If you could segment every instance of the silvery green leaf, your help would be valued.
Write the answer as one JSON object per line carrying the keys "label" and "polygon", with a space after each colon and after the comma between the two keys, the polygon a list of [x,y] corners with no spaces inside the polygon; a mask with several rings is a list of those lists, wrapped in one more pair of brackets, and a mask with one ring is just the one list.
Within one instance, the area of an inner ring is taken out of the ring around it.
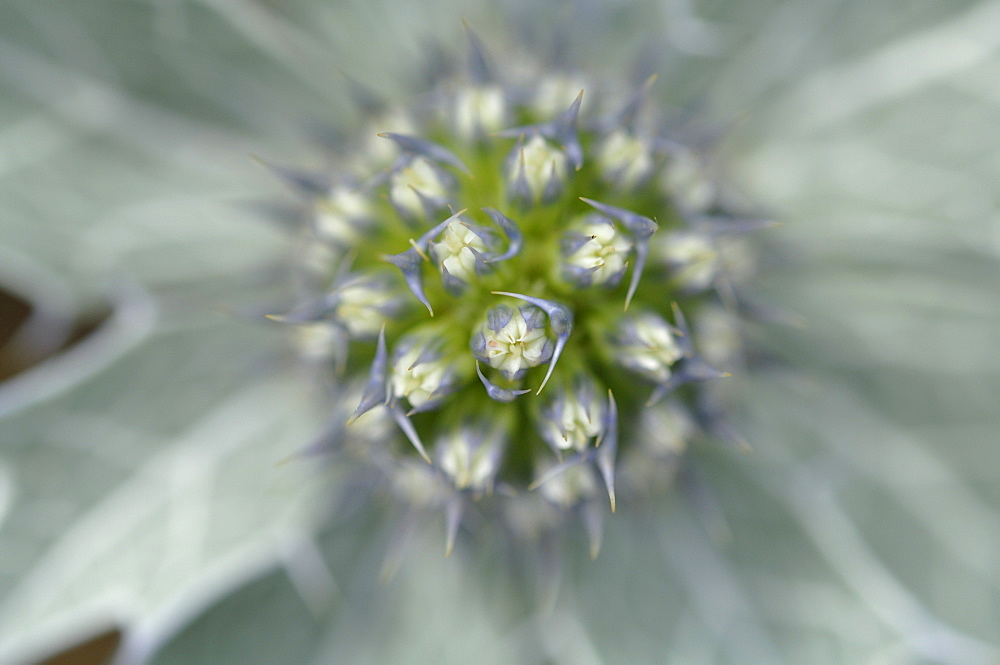
{"label": "silvery green leaf", "polygon": [[[241,274],[257,274],[286,251],[280,232],[252,222],[229,205],[281,190],[248,155],[289,163],[315,156],[298,127],[351,114],[347,84],[335,65],[392,100],[431,38],[464,46],[459,18],[464,15],[486,44],[495,38],[488,16],[520,9],[516,1],[493,10],[381,0],[365,4],[195,1],[116,3],[21,0],[0,7],[0,271],[47,275],[31,282],[69,316],[120,297],[131,303],[107,344],[20,378],[15,407],[0,414],[0,654],[33,659],[109,618],[131,626],[125,656],[161,663],[331,662],[704,663],[996,663],[1000,589],[996,394],[1000,385],[1000,298],[997,294],[997,3],[665,2],[652,7],[580,2],[571,32],[583,39],[560,58],[582,68],[626,66],[630,55],[621,47],[649,28],[651,44],[630,82],[661,74],[647,101],[686,105],[699,94],[712,121],[736,120],[722,147],[746,194],[783,222],[776,241],[790,247],[788,262],[759,284],[767,300],[804,318],[806,328],[761,327],[755,336],[787,360],[781,369],[728,380],[724,390],[746,395],[749,456],[717,444],[697,447],[667,498],[606,516],[600,557],[591,563],[585,549],[530,559],[513,575],[499,560],[467,554],[460,540],[451,559],[441,557],[445,525],[436,522],[407,549],[394,582],[375,583],[388,544],[364,511],[313,534],[314,483],[306,466],[273,466],[315,432],[312,406],[279,369],[280,343],[264,329],[218,312],[246,299]],[[524,28],[550,38],[558,9],[536,6]],[[559,589],[542,606],[514,589],[527,578]]]}

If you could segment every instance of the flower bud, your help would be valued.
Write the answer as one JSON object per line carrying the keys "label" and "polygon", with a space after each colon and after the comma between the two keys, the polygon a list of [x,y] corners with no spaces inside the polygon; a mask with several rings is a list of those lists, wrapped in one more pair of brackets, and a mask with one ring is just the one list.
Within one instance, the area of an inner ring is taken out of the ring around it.
{"label": "flower bud", "polygon": [[392,317],[404,307],[404,302],[399,291],[392,287],[388,279],[380,275],[355,275],[333,290],[331,295],[335,302],[333,317],[350,335],[354,339],[374,339],[385,320]]}
{"label": "flower bud", "polygon": [[302,324],[295,327],[294,343],[301,358],[307,362],[339,361],[346,344],[344,331],[326,321],[315,322]]}
{"label": "flower bud", "polygon": [[474,280],[477,275],[486,270],[485,256],[492,253],[492,248],[497,245],[496,240],[487,229],[455,219],[446,226],[438,241],[429,243],[430,251],[436,260],[447,285],[451,290],[460,292],[464,286]]}
{"label": "flower bud", "polygon": [[506,436],[503,428],[483,422],[476,425],[464,425],[440,439],[435,446],[437,453],[437,464],[452,481],[457,490],[468,490],[478,493],[492,493],[495,478],[506,442]]}
{"label": "flower bud", "polygon": [[[565,509],[569,509],[583,501],[597,497],[601,491],[600,482],[594,469],[591,465],[579,464],[567,468],[556,475],[552,475],[538,485],[538,489],[547,500]],[[552,470],[542,465],[539,477],[544,477]]]}
{"label": "flower bud", "polygon": [[444,207],[448,193],[448,178],[442,170],[427,159],[420,157],[415,157],[407,161],[390,176],[389,198],[392,204],[404,215],[411,219],[421,219],[431,216],[436,209]]}
{"label": "flower bud", "polygon": [[443,353],[441,340],[428,334],[418,334],[401,341],[394,354],[390,374],[390,388],[393,398],[405,398],[412,408],[410,413],[416,413],[436,408],[446,396],[458,387],[459,377],[455,364]]}
{"label": "flower bud", "polygon": [[372,214],[372,207],[369,200],[357,190],[343,186],[333,186],[326,197],[317,202],[313,226],[318,237],[323,240],[346,248],[361,240],[364,231]]}
{"label": "flower bud", "polygon": [[609,134],[597,148],[597,162],[604,179],[627,190],[633,189],[642,182],[652,173],[654,166],[652,147],[650,143],[624,130],[618,129]]}
{"label": "flower bud", "polygon": [[594,444],[603,432],[605,413],[603,398],[599,399],[594,381],[586,377],[578,377],[571,388],[560,388],[550,403],[541,410],[538,426],[543,438],[558,455],[567,450],[582,451]]}
{"label": "flower bud", "polygon": [[677,456],[683,453],[699,433],[698,426],[689,410],[676,400],[667,400],[660,408],[644,410],[639,425],[639,440],[645,450],[657,456]]}
{"label": "flower bud", "polygon": [[611,287],[617,286],[626,271],[628,258],[632,248],[632,242],[615,224],[610,218],[597,214],[589,214],[573,223],[570,230],[563,234],[561,245],[563,259],[562,264],[562,272],[564,279],[580,287],[596,285]]}
{"label": "flower bud", "polygon": [[511,198],[524,204],[530,205],[539,201],[549,203],[562,191],[567,175],[567,158],[563,150],[551,144],[537,132],[521,144],[517,144],[508,158],[507,177],[508,192]]}
{"label": "flower bud", "polygon": [[537,366],[549,360],[552,356],[554,346],[546,333],[546,316],[544,311],[533,305],[525,305],[515,308],[500,304],[487,313],[486,322],[473,337],[471,343],[473,355],[478,359],[501,371],[508,379],[520,378],[529,368]]}
{"label": "flower bud", "polygon": [[487,135],[496,132],[504,126],[506,115],[506,102],[504,91],[497,84],[472,88],[461,87],[456,93],[454,102],[453,119],[456,133],[465,140],[481,139]]}
{"label": "flower bud", "polygon": [[706,157],[689,148],[679,148],[669,158],[663,173],[663,187],[673,198],[677,206],[684,210],[693,211],[707,211],[714,205],[718,197],[718,188],[709,168]]}
{"label": "flower bud", "polygon": [[561,74],[544,76],[535,87],[531,103],[533,109],[541,118],[551,118],[568,107],[578,95],[580,91],[590,88],[587,80],[579,74]]}
{"label": "flower bud", "polygon": [[671,375],[671,366],[682,357],[682,351],[675,339],[674,329],[661,317],[648,311],[623,317],[612,340],[615,358],[624,367],[659,384],[667,383]]}
{"label": "flower bud", "polygon": [[658,260],[666,266],[670,275],[675,279],[680,287],[689,292],[699,292],[711,287],[720,273],[721,263],[714,239],[708,235],[689,230],[680,230],[666,234],[660,239],[657,248]]}

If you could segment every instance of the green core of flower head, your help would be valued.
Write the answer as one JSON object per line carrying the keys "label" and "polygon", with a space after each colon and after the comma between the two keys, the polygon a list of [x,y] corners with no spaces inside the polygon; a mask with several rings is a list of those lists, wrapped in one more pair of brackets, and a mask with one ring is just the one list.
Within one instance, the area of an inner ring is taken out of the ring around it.
{"label": "green core of flower head", "polygon": [[[388,162],[382,150],[363,150],[346,160],[367,170],[361,177],[343,178],[315,201],[315,223],[304,242],[329,248],[330,288],[284,317],[293,322],[328,326],[346,349],[338,364],[366,385],[351,420],[377,408],[392,417],[402,435],[396,456],[422,456],[453,495],[477,501],[500,486],[523,492],[553,482],[544,495],[563,508],[602,500],[614,508],[617,458],[643,454],[643,411],[668,396],[669,409],[697,413],[701,382],[724,375],[700,357],[682,311],[696,312],[713,300],[724,271],[719,239],[743,236],[752,224],[728,214],[719,200],[703,192],[717,189],[708,170],[693,174],[691,147],[681,150],[647,100],[649,85],[623,93],[559,88],[569,75],[545,75],[534,81],[509,82],[494,74],[474,37],[472,74],[429,93],[420,111],[385,114],[405,118],[406,132],[376,126],[379,139],[394,148]],[[562,89],[559,109],[551,109]]]}

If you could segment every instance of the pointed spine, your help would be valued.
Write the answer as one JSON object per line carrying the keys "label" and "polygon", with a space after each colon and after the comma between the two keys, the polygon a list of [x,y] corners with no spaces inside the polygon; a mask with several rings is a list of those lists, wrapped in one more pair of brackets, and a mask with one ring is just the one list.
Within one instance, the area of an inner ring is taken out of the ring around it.
{"label": "pointed spine", "polygon": [[390,132],[377,133],[377,137],[387,138],[396,143],[399,148],[405,152],[423,157],[435,162],[452,166],[467,176],[471,176],[471,172],[461,159],[451,151],[438,144],[416,137]]}
{"label": "pointed spine", "polygon": [[359,417],[379,404],[387,402],[387,382],[388,354],[385,337],[385,325],[383,324],[378,338],[375,356],[369,371],[369,377],[359,405],[347,421],[348,426]]}

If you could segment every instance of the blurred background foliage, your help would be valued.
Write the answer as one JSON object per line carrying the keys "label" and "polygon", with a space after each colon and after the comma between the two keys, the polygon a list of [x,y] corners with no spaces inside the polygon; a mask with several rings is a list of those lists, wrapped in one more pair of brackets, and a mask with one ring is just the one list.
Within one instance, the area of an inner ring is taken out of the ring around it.
{"label": "blurred background foliage", "polygon": [[[883,1],[675,0],[523,6],[517,3],[278,0],[9,0],[0,5],[0,619],[0,663],[96,663],[382,663],[971,664],[1000,662],[1000,455],[997,439],[1000,356],[997,183],[1000,172],[1000,2]],[[610,75],[631,68],[639,52],[664,104],[697,109],[730,128],[725,148],[735,180],[786,224],[771,237],[788,248],[789,261],[770,267],[760,286],[763,298],[803,317],[805,328],[774,327],[765,343],[783,363],[741,379],[750,456],[713,444],[691,451],[699,481],[648,505],[628,506],[609,522],[601,557],[590,563],[583,546],[562,555],[562,584],[546,608],[518,586],[519,571],[486,548],[463,548],[444,560],[441,525],[419,534],[392,582],[379,583],[392,507],[364,505],[331,518],[326,508],[335,473],[306,463],[277,464],[316,433],[323,410],[291,361],[280,332],[259,323],[260,309],[281,296],[287,236],[258,213],[262,204],[289,198],[250,155],[306,166],[322,166],[321,143],[356,123],[343,71],[392,99],[406,100],[421,63],[440,49],[463,50],[462,17],[473,23],[501,63],[523,29],[540,41],[563,29],[581,66]]]}

